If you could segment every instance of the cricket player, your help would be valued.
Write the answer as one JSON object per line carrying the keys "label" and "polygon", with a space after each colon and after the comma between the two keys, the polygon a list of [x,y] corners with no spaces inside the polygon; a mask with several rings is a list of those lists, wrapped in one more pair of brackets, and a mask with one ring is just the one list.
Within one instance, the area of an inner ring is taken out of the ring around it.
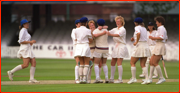
{"label": "cricket player", "polygon": [[[76,27],[72,30],[71,37],[73,41],[73,54],[75,54],[76,46],[77,40],[75,40],[75,31],[76,29],[77,28],[79,28],[81,26],[80,21],[80,19],[79,19],[75,20],[75,22]],[[79,58],[78,57],[74,57],[76,61],[75,72],[75,83],[79,83],[79,78],[78,80],[79,74],[78,76],[79,72],[79,65],[78,67]]]}
{"label": "cricket player", "polygon": [[91,30],[90,30],[86,28],[88,20],[86,17],[83,17],[80,19],[81,25],[79,28],[76,28],[75,33],[75,40],[77,40],[76,48],[75,53],[75,57],[79,57],[80,63],[79,71],[80,79],[80,83],[87,83],[87,76],[89,69],[89,64],[91,53],[90,54],[89,39],[91,43],[92,39]]}
{"label": "cricket player", "polygon": [[[90,48],[91,52],[91,58],[90,56],[91,61],[95,62],[94,61],[94,59],[93,54],[96,46],[95,43],[95,39],[93,35],[93,31],[95,30],[95,22],[92,20],[91,19],[88,23],[89,28],[90,28],[93,40],[91,43],[89,43]],[[91,77],[92,67],[91,67],[88,77],[88,82],[86,83],[90,83],[91,81]],[[99,70],[100,68],[99,73],[99,77],[101,75],[101,71],[102,61],[102,59],[99,64]],[[103,82],[100,77],[100,81],[99,79],[100,83],[104,83]],[[106,28],[107,30],[107,26],[103,26],[103,28]],[[100,27],[98,28],[102,29],[102,27]]]}
{"label": "cricket player", "polygon": [[[149,22],[148,25],[147,31],[148,29],[147,36],[147,42],[151,51],[151,54],[153,49],[154,49],[156,42],[157,41],[149,39],[149,36],[155,36],[157,31],[156,30],[153,23],[151,22]],[[146,67],[148,71],[149,65],[150,57],[148,57],[146,63]],[[154,70],[154,74],[153,78],[158,78],[158,74],[156,69]],[[143,70],[141,75],[138,76],[142,78],[145,77]]]}
{"label": "cricket player", "polygon": [[156,44],[154,50],[153,48],[152,54],[153,54],[150,60],[150,71],[149,80],[151,80],[147,83],[152,83],[152,76],[155,68],[157,70],[159,77],[159,81],[155,84],[160,84],[166,81],[164,77],[163,76],[161,69],[161,68],[158,64],[160,59],[161,59],[163,55],[166,55],[166,48],[165,43],[168,38],[166,28],[164,27],[165,21],[165,19],[161,16],[157,16],[156,18],[155,16],[155,20],[158,28],[157,31],[155,38],[154,36],[149,36],[150,39],[155,40],[156,40]]}
{"label": "cricket player", "polygon": [[[129,56],[128,50],[126,46],[126,29],[124,28],[125,22],[123,17],[121,16],[117,16],[115,19],[117,27],[112,29],[112,31],[111,29],[108,33],[109,36],[113,36],[113,39],[115,43],[116,43],[111,56],[112,56],[111,65],[111,76],[109,82],[112,83],[123,83],[122,78],[123,69],[122,64],[123,58],[128,58]],[[118,68],[118,72],[119,76],[118,80],[114,82],[114,75],[116,67],[115,68],[116,63],[117,61]]]}
{"label": "cricket player", "polygon": [[[93,35],[95,38],[95,42],[96,46],[95,50],[93,54],[93,57],[95,57],[94,63],[94,67],[96,78],[95,82],[93,83],[100,83],[99,79],[100,81],[99,70],[99,66],[98,66],[101,59],[102,58],[103,58],[102,61],[102,66],[104,71],[105,77],[105,83],[108,83],[109,82],[108,77],[108,68],[106,64],[107,58],[109,54],[108,38],[108,35],[106,33],[107,29],[95,29],[95,31],[93,31]],[[99,26],[104,26],[105,24],[105,23],[104,19],[98,19],[97,23],[99,28]]]}
{"label": "cricket player", "polygon": [[135,41],[133,45],[135,46],[135,47],[131,56],[131,62],[130,60],[131,67],[132,79],[131,77],[130,81],[126,82],[129,84],[133,84],[131,83],[137,82],[136,77],[136,65],[135,67],[136,62],[140,59],[140,64],[142,68],[144,73],[145,73],[145,81],[142,83],[140,84],[147,84],[148,79],[149,81],[148,77],[148,73],[146,68],[145,65],[147,58],[148,57],[152,56],[151,55],[151,52],[148,45],[147,40],[147,31],[145,27],[144,26],[143,19],[139,17],[138,17],[134,19],[135,28],[134,37],[130,39],[132,40],[130,41]]}
{"label": "cricket player", "polygon": [[28,32],[29,25],[30,21],[25,20],[27,19],[22,19],[20,23],[22,24],[20,26],[19,39],[18,41],[20,45],[20,48],[17,54],[17,57],[21,59],[23,59],[23,64],[17,66],[11,70],[9,71],[7,71],[8,76],[11,81],[13,81],[13,73],[15,73],[15,72],[23,69],[28,67],[29,65],[29,63],[31,63],[30,72],[30,78],[29,83],[38,83],[40,82],[35,79],[34,78],[35,71],[36,67],[36,63],[35,56],[31,48],[31,46],[35,43],[37,42],[34,40],[30,41],[31,37],[31,36]]}

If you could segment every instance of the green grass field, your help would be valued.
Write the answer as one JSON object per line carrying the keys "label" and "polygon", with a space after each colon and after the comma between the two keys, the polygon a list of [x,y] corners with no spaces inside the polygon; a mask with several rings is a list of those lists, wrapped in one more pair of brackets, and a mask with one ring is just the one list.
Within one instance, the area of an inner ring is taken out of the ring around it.
{"label": "green grass field", "polygon": [[[41,85],[37,84],[31,85],[1,85],[1,91],[4,92],[55,92],[178,92],[179,90],[179,82],[166,82],[162,84],[158,85],[156,85],[154,81],[153,84],[145,85],[141,85],[140,83],[136,83],[129,85],[125,83],[121,84],[59,84]],[[35,74],[35,78],[38,80],[74,80],[74,74],[75,60],[65,59],[36,59],[37,63],[36,73]],[[1,61],[1,81],[9,81],[8,77],[6,72],[11,69],[20,64],[22,64],[22,60],[20,59],[8,59],[2,58]],[[165,61],[167,72],[170,80],[171,79],[179,79],[179,62],[167,62]],[[18,71],[14,74],[14,81],[28,81],[29,79],[29,71],[30,65],[28,68]],[[130,65],[129,61],[123,61],[123,79],[130,79],[131,77]],[[137,67],[137,71],[136,73],[137,79],[141,79],[138,77],[142,72],[139,62],[137,62],[136,67]],[[109,78],[110,76],[110,60],[108,60],[107,65],[108,65],[109,73]],[[92,77],[91,75],[92,80],[95,79],[95,78],[94,68],[92,71]],[[118,72],[116,67],[115,79],[118,79]],[[104,79],[104,74],[102,70],[101,78]],[[160,62],[161,68],[162,66],[162,62]],[[162,68],[163,73],[164,75],[164,72]]]}

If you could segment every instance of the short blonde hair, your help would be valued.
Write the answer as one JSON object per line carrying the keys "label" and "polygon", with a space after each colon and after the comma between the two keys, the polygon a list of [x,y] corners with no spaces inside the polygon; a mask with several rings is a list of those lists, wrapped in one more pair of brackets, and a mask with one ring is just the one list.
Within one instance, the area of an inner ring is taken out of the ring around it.
{"label": "short blonde hair", "polygon": [[119,18],[121,20],[123,27],[125,24],[125,22],[123,17],[121,16],[117,16],[116,18],[115,16],[115,20],[116,22]]}
{"label": "short blonde hair", "polygon": [[88,27],[92,22],[95,26],[95,22],[92,20],[91,19],[88,23]]}

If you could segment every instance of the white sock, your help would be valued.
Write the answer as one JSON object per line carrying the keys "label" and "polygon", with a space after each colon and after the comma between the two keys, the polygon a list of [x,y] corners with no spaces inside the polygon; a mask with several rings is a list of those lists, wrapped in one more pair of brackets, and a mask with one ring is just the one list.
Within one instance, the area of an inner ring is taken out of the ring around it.
{"label": "white sock", "polygon": [[122,77],[123,69],[121,64],[120,66],[118,66],[119,79],[120,80],[122,80]]}
{"label": "white sock", "polygon": [[19,65],[17,66],[11,70],[11,73],[15,73],[17,71],[22,69],[22,67],[23,66]]}
{"label": "white sock", "polygon": [[92,68],[90,68],[89,75],[88,76],[88,80],[91,80],[91,76]]}
{"label": "white sock", "polygon": [[154,71],[154,75],[158,76],[158,73],[155,67]]}
{"label": "white sock", "polygon": [[34,78],[35,71],[36,67],[31,66],[30,71],[30,80],[33,80]]}
{"label": "white sock", "polygon": [[150,66],[150,70],[149,79],[153,80],[152,79],[152,78],[155,66],[154,68],[154,66]]}
{"label": "white sock", "polygon": [[148,76],[147,67],[144,67],[142,68],[145,76],[145,79],[148,80]]}
{"label": "white sock", "polygon": [[144,75],[143,68],[142,70],[142,74]]}
{"label": "white sock", "polygon": [[83,71],[84,79],[87,80],[87,75],[89,67],[89,65],[85,65]]}
{"label": "white sock", "polygon": [[147,73],[149,68],[149,63],[146,63],[145,65],[147,69]]}
{"label": "white sock", "polygon": [[99,69],[99,76],[101,76],[101,73],[102,69],[100,67]]}
{"label": "white sock", "polygon": [[95,64],[94,69],[96,77],[96,79],[99,79],[99,69],[98,65]]}
{"label": "white sock", "polygon": [[83,70],[84,66],[82,65],[81,64],[79,68],[79,72],[80,80],[84,79],[83,78]]}
{"label": "white sock", "polygon": [[75,66],[75,80],[77,80],[79,75],[79,66]]}
{"label": "white sock", "polygon": [[[147,71],[148,73],[149,63],[148,58],[145,65],[146,69],[147,67]],[[143,70],[143,67],[142,70],[142,74],[146,75],[145,74]]]}
{"label": "white sock", "polygon": [[108,68],[106,64],[101,65],[103,66],[104,74],[105,74],[105,78],[108,78]]}
{"label": "white sock", "polygon": [[164,78],[162,73],[161,68],[158,64],[155,68],[157,71],[160,79]]}
{"label": "white sock", "polygon": [[132,79],[136,79],[136,67],[131,67]]}
{"label": "white sock", "polygon": [[111,75],[110,79],[114,79],[114,76],[116,68],[115,66],[111,66]]}

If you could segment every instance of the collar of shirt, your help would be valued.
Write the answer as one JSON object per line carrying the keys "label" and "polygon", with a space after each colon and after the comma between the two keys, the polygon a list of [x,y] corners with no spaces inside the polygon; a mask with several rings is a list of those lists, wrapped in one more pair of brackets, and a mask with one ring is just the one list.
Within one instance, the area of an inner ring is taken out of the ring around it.
{"label": "collar of shirt", "polygon": [[80,26],[80,28],[86,28],[86,26]]}
{"label": "collar of shirt", "polygon": [[22,29],[26,30],[28,29],[23,27]]}
{"label": "collar of shirt", "polygon": [[118,29],[118,28],[117,26],[117,30],[121,30],[120,29],[124,27],[125,26],[122,26]]}
{"label": "collar of shirt", "polygon": [[148,31],[149,34],[155,33],[156,30],[154,30],[150,33],[150,31]]}
{"label": "collar of shirt", "polygon": [[164,27],[164,25],[162,25],[157,28],[160,29]]}

